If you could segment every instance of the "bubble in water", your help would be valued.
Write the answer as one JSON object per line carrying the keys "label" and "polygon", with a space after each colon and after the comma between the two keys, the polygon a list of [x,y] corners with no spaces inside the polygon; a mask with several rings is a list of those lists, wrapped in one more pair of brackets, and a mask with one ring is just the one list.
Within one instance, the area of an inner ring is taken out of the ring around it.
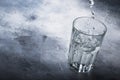
{"label": "bubble in water", "polygon": [[96,47],[99,46],[100,42],[95,38],[94,38],[91,36],[87,37],[89,36],[81,35],[82,43],[82,47],[81,45],[82,50],[86,51],[86,52],[95,50]]}

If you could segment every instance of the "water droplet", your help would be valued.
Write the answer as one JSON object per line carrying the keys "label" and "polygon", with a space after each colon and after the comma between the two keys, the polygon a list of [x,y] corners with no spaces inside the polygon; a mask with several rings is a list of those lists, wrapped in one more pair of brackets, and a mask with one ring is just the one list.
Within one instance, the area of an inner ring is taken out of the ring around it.
{"label": "water droplet", "polygon": [[93,20],[95,17],[94,16],[95,14],[92,8],[93,8],[94,4],[94,0],[89,0],[90,8]]}

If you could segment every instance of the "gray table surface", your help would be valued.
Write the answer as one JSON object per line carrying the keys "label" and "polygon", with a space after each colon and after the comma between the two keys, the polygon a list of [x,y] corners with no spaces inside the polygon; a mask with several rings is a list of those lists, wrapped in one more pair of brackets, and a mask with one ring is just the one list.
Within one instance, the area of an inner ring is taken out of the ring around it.
{"label": "gray table surface", "polygon": [[120,80],[120,13],[120,1],[118,0],[95,0],[95,5],[93,8],[95,12],[95,16],[106,24],[108,29],[107,33],[105,37],[100,51],[96,58],[95,65],[91,73],[85,74],[79,74],[75,72],[70,70],[67,61],[68,49],[72,24],[73,19],[74,19],[79,16],[90,16],[89,6],[88,5],[88,1],[86,0],[63,0],[65,1],[59,0],[24,0],[9,0],[11,1],[5,0],[0,0],[0,80]]}

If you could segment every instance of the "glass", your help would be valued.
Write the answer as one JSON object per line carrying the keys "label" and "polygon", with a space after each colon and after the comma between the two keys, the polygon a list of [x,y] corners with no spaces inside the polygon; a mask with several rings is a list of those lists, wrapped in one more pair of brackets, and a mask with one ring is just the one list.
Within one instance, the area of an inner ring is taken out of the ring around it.
{"label": "glass", "polygon": [[103,40],[103,38],[107,30],[107,26],[106,28],[105,24],[98,20],[91,17],[80,17],[76,18],[73,22],[73,25],[71,37],[70,47],[69,48],[68,61],[71,68],[78,72],[89,72],[91,69],[95,60],[96,56],[98,53]]}

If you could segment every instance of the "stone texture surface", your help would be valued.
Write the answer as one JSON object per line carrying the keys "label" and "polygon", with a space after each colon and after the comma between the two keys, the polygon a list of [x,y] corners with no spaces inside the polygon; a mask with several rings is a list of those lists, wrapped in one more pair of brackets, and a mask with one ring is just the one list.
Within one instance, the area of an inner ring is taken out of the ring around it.
{"label": "stone texture surface", "polygon": [[95,5],[93,8],[95,12],[95,16],[106,24],[108,29],[107,33],[104,39],[102,47],[99,54],[97,56],[94,68],[92,72],[88,74],[79,74],[74,72],[70,70],[68,65],[67,62],[68,46],[69,46],[70,35],[72,27],[72,20],[79,16],[91,16],[90,12],[89,5],[87,0],[32,0],[0,0],[0,80],[120,80],[120,25],[119,27],[120,21],[120,7],[119,5],[120,1],[118,0],[95,0]]}

